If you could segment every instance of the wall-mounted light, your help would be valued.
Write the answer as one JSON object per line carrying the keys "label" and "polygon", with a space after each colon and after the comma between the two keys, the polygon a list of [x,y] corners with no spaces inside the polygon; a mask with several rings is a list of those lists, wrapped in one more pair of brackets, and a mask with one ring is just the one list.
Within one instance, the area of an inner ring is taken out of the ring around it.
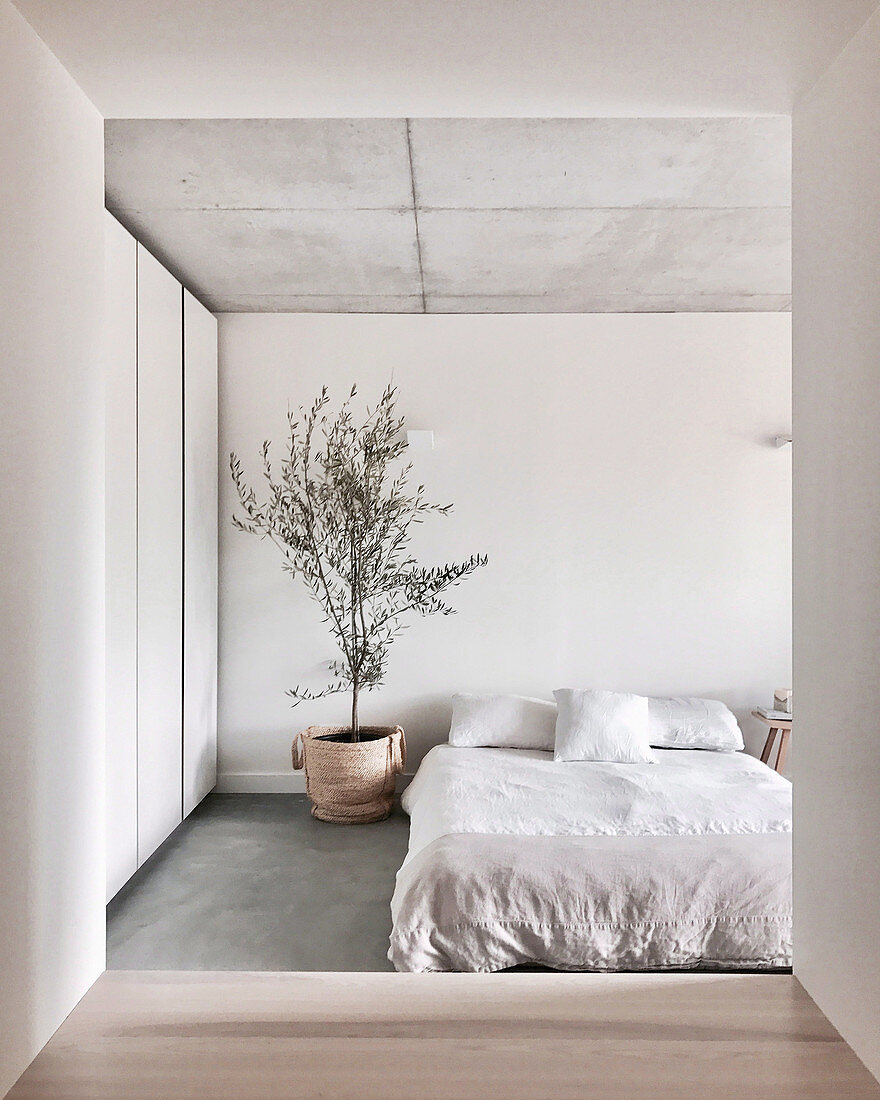
{"label": "wall-mounted light", "polygon": [[792,444],[792,436],[788,435],[779,435],[774,438],[775,447],[780,448]]}
{"label": "wall-mounted light", "polygon": [[434,434],[432,430],[407,430],[407,444],[412,450],[431,451],[434,449]]}

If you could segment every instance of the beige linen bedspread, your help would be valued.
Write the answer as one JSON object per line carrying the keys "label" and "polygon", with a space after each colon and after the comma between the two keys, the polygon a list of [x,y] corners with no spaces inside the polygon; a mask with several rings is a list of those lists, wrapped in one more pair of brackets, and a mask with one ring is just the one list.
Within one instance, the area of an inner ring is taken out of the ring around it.
{"label": "beige linen bedspread", "polygon": [[687,968],[760,969],[791,967],[791,835],[785,832],[745,835],[619,836],[562,836],[453,833],[441,836],[410,856],[399,872],[392,903],[393,929],[388,957],[399,971],[493,971],[521,964],[543,965],[562,970],[639,970]]}

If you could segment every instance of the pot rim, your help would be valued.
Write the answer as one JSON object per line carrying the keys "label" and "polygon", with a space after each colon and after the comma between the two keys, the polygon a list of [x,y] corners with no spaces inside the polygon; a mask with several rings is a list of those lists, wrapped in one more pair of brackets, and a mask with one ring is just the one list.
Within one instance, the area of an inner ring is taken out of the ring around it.
{"label": "pot rim", "polygon": [[[359,732],[378,735],[367,742],[326,742],[332,744],[345,744],[349,745],[368,744],[386,738],[392,737],[398,733],[403,733],[402,727],[398,725],[365,725],[359,727]],[[332,734],[351,733],[351,726],[312,725],[302,731],[302,736],[314,739],[322,739]]]}

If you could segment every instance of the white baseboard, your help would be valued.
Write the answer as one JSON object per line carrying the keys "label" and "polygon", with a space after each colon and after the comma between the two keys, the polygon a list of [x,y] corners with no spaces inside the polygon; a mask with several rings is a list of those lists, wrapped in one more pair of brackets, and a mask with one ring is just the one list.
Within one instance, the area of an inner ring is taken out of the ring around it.
{"label": "white baseboard", "polygon": [[[283,773],[222,773],[218,775],[217,783],[214,789],[215,793],[286,793],[305,794],[305,778],[303,773],[291,771]],[[397,792],[403,791],[413,776],[403,775],[397,777]]]}

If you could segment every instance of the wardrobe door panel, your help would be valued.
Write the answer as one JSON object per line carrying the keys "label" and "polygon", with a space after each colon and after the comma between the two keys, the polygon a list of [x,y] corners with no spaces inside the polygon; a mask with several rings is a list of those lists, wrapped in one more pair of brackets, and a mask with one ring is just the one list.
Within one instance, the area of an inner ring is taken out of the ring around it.
{"label": "wardrobe door panel", "polygon": [[183,812],[186,817],[216,784],[217,768],[217,598],[218,492],[217,388],[217,319],[184,289],[184,593],[183,620]]}
{"label": "wardrobe door panel", "polygon": [[138,422],[137,426],[138,546],[138,813],[139,864],[143,863],[182,820],[182,395],[182,287],[143,247],[138,245]]}
{"label": "wardrobe door panel", "polygon": [[135,239],[108,213],[105,219],[106,295],[105,474],[106,784],[107,901],[112,898],[137,869],[138,836],[137,805],[137,246]]}

